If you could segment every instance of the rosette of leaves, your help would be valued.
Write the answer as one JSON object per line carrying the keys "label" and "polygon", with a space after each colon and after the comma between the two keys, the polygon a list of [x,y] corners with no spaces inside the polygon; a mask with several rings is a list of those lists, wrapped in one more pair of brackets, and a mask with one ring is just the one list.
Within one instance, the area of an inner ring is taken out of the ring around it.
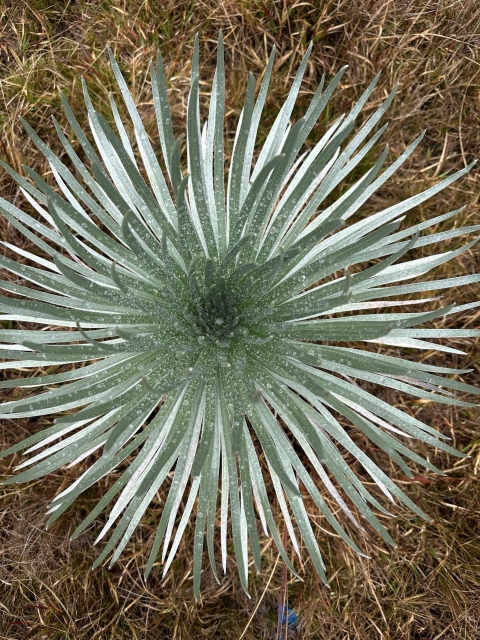
{"label": "rosette of leaves", "polygon": [[[36,288],[2,279],[0,287],[16,295],[0,298],[3,368],[43,369],[42,375],[1,382],[0,387],[49,387],[45,392],[5,403],[0,418],[12,420],[65,412],[52,425],[2,453],[33,453],[6,483],[31,481],[62,467],[89,460],[88,469],[51,502],[49,523],[57,520],[82,492],[119,467],[123,472],[73,534],[77,536],[107,508],[111,509],[98,539],[111,535],[95,563],[117,559],[167,475],[171,480],[146,565],[146,576],[159,556],[167,572],[193,512],[193,586],[198,597],[205,543],[215,577],[216,513],[220,512],[220,551],[225,570],[229,522],[241,584],[247,592],[249,556],[260,570],[260,526],[275,542],[287,566],[295,572],[277,530],[268,493],[272,486],[295,552],[299,533],[319,575],[326,581],[324,565],[304,497],[309,494],[330,527],[359,553],[357,543],[342,527],[329,506],[333,499],[356,527],[376,531],[390,544],[395,544],[373,510],[389,513],[344,459],[344,451],[354,458],[389,501],[400,501],[421,517],[423,512],[353,440],[352,427],[388,454],[409,477],[408,460],[440,472],[407,444],[414,438],[457,456],[442,433],[365,390],[359,382],[375,383],[422,399],[467,407],[451,391],[478,393],[477,389],[451,377],[464,371],[377,353],[371,344],[462,353],[429,339],[478,336],[478,330],[417,328],[430,321],[477,305],[424,307],[438,298],[412,296],[480,280],[478,275],[408,282],[468,250],[474,243],[419,259],[405,259],[407,251],[480,230],[480,225],[423,235],[423,231],[456,215],[457,210],[402,229],[405,214],[464,175],[470,167],[458,171],[427,190],[376,213],[351,220],[364,202],[407,160],[422,139],[422,134],[384,170],[387,149],[335,201],[331,194],[355,171],[386,129],[376,127],[394,97],[394,90],[355,133],[355,121],[374,89],[378,75],[349,113],[338,118],[314,146],[301,150],[345,71],[317,89],[303,118],[289,124],[311,49],[306,53],[287,96],[260,151],[253,152],[274,61],[273,51],[256,98],[254,76],[250,76],[226,176],[224,152],[225,83],[223,45],[221,37],[207,120],[201,125],[199,103],[199,48],[195,41],[185,136],[174,137],[161,56],[150,71],[162,159],[161,166],[118,65],[111,55],[112,68],[135,135],[130,137],[112,97],[113,125],[95,109],[84,84],[90,134],[81,128],[66,99],[62,97],[70,133],[53,122],[65,150],[65,162],[55,155],[26,122],[27,132],[48,160],[56,188],[27,166],[25,179],[2,162],[38,215],[34,218],[2,198],[0,208],[10,223],[40,249],[43,257],[3,242],[35,267],[2,257],[0,265]],[[9,321],[49,326],[49,330],[5,328]],[[47,368],[76,362],[73,369],[51,374]],[[419,304],[417,312],[397,310]]]}

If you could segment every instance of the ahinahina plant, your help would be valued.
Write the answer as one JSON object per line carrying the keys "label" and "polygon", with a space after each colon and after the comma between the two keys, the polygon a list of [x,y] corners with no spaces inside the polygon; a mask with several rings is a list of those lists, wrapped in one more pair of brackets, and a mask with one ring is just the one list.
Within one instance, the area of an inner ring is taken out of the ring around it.
{"label": "ahinahina plant", "polygon": [[[174,470],[145,571],[148,576],[161,548],[164,573],[171,564],[191,514],[195,510],[193,586],[198,597],[205,537],[212,570],[217,578],[214,540],[216,511],[220,508],[220,549],[225,571],[229,520],[241,584],[247,592],[249,551],[258,570],[261,558],[257,517],[266,535],[271,534],[286,565],[295,572],[278,534],[267,493],[266,472],[272,482],[294,549],[299,552],[292,516],[319,575],[326,582],[325,568],[303,499],[309,493],[331,528],[359,553],[358,545],[344,530],[323,498],[327,492],[357,527],[369,526],[391,544],[395,543],[370,507],[389,513],[347,464],[338,447],[352,455],[390,502],[396,499],[421,516],[425,514],[354,441],[338,419],[341,415],[411,476],[406,459],[439,473],[438,469],[404,443],[411,437],[458,456],[443,434],[357,385],[355,380],[371,382],[420,398],[467,407],[450,390],[479,394],[479,390],[450,376],[466,372],[362,349],[364,343],[462,353],[428,339],[478,336],[479,330],[420,328],[421,324],[479,305],[443,306],[424,311],[431,297],[413,299],[405,296],[480,281],[479,275],[407,283],[467,251],[474,243],[418,259],[405,259],[408,250],[480,230],[476,225],[422,236],[421,232],[456,215],[460,209],[405,228],[405,213],[465,175],[472,165],[453,174],[426,191],[349,224],[354,213],[411,156],[424,134],[382,172],[388,151],[333,203],[327,198],[358,166],[386,130],[386,125],[373,133],[394,97],[395,89],[354,134],[355,121],[376,86],[378,75],[350,111],[331,125],[313,148],[299,153],[345,71],[341,69],[325,88],[323,79],[302,119],[289,124],[311,49],[304,56],[288,95],[254,163],[254,146],[275,58],[273,51],[256,98],[254,77],[250,77],[225,182],[224,141],[225,87],[223,43],[220,35],[208,117],[202,127],[199,112],[199,46],[195,40],[185,140],[174,137],[161,57],[150,72],[165,174],[113,55],[112,67],[136,136],[132,145],[113,98],[111,102],[116,131],[94,107],[83,84],[92,142],[62,96],[66,117],[86,160],[82,160],[55,119],[54,126],[69,158],[69,169],[25,122],[28,133],[47,159],[57,184],[54,189],[34,170],[25,166],[28,180],[3,163],[42,222],[1,198],[0,208],[6,218],[51,260],[3,242],[36,267],[1,257],[1,266],[38,287],[34,289],[3,279],[0,286],[17,297],[0,298],[1,320],[59,327],[50,330],[2,328],[4,369],[86,363],[69,371],[1,382],[1,388],[59,385],[38,395],[4,403],[1,419],[27,418],[65,412],[52,425],[3,452],[4,456],[23,450],[35,454],[17,467],[23,471],[5,482],[27,482],[87,458],[92,461],[85,473],[52,500],[49,523],[54,522],[80,494],[127,460],[126,469],[72,535],[77,536],[116,498],[98,540],[113,531],[94,566],[119,556],[165,478]],[[391,307],[417,304],[418,312],[391,311]],[[188,496],[175,533],[178,511],[186,492]],[[316,473],[312,477],[303,464],[307,459]],[[187,173],[183,167],[182,146],[186,147]]]}

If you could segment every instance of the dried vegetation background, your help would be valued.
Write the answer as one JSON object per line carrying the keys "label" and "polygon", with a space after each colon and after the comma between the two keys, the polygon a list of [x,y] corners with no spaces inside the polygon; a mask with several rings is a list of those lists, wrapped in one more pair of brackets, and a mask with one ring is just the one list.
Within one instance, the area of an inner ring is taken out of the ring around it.
{"label": "dried vegetation background", "polygon": [[[328,640],[474,640],[480,638],[480,434],[478,411],[452,409],[382,391],[383,398],[406,409],[451,436],[456,447],[472,456],[462,461],[431,449],[427,456],[447,473],[440,478],[416,468],[414,481],[408,480],[358,435],[358,440],[432,518],[428,523],[397,509],[395,519],[382,518],[399,547],[388,550],[373,534],[363,541],[370,558],[358,558],[317,517],[316,524],[333,590],[321,585],[306,555],[300,569],[304,582],[288,577],[270,539],[264,539],[263,573],[251,576],[251,600],[242,593],[232,559],[219,587],[206,569],[201,602],[194,602],[191,585],[192,528],[188,528],[176,561],[162,584],[160,566],[145,585],[141,577],[146,553],[155,531],[165,492],[159,493],[131,542],[113,569],[90,571],[98,525],[70,544],[69,535],[114,479],[105,479],[87,492],[47,533],[44,512],[49,501],[83,470],[78,468],[61,470],[27,486],[1,488],[0,527],[0,639],[113,640],[302,638]],[[391,181],[362,209],[363,213],[384,207],[424,189],[480,155],[480,5],[474,0],[273,0],[97,0],[0,0],[0,157],[20,172],[23,161],[48,177],[48,165],[24,133],[19,116],[25,117],[54,150],[61,151],[50,118],[53,114],[63,123],[59,92],[64,89],[78,118],[85,124],[79,77],[84,74],[99,111],[108,110],[108,90],[115,91],[105,49],[112,47],[128,79],[154,142],[158,144],[147,68],[159,46],[164,56],[176,131],[183,130],[193,37],[200,30],[204,99],[213,74],[218,28],[224,31],[228,72],[227,134],[230,139],[242,105],[248,70],[260,76],[273,43],[277,46],[277,62],[260,134],[263,141],[285,95],[294,71],[310,40],[315,44],[296,116],[304,109],[323,72],[330,78],[344,63],[349,65],[341,86],[315,130],[312,143],[328,124],[350,106],[380,69],[383,75],[364,118],[398,81],[398,95],[388,114],[390,159],[396,156],[426,127],[426,139]],[[480,224],[479,169],[409,214],[418,220],[467,205],[455,225]],[[469,353],[442,358],[433,351],[410,355],[473,370],[464,381],[480,385],[478,350],[474,340],[458,340],[452,345]],[[43,417],[37,421],[11,420],[1,426],[0,446],[7,447],[48,423]],[[440,278],[479,271],[479,250],[475,248],[436,272]],[[442,302],[464,303],[478,299],[479,288],[472,286],[445,293]],[[285,629],[278,618],[277,605],[288,602],[299,618],[295,628]],[[3,240],[28,248],[28,242],[2,219],[0,233]],[[3,197],[22,203],[15,185],[2,170],[0,184]],[[452,326],[478,325],[478,310],[455,316]],[[9,476],[20,458],[2,460],[1,473]],[[3,399],[20,396],[3,391]]]}

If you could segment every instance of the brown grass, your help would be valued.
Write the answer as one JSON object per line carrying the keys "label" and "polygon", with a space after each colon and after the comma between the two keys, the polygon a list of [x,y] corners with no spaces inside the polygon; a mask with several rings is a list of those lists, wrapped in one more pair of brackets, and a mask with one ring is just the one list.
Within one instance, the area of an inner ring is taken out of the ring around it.
{"label": "brown grass", "polygon": [[[278,625],[277,604],[285,595],[299,617],[297,632],[288,631],[289,637],[329,640],[474,640],[480,637],[480,581],[479,504],[480,436],[477,411],[444,408],[380,390],[381,397],[414,413],[453,438],[454,445],[472,456],[462,461],[433,450],[420,452],[448,473],[443,479],[417,469],[414,481],[406,480],[378,450],[368,451],[433,518],[426,523],[398,508],[395,519],[382,518],[399,547],[390,551],[373,536],[364,542],[371,558],[358,558],[325,527],[321,516],[314,519],[332,586],[332,593],[320,584],[305,553],[301,570],[304,583],[287,575],[269,538],[264,540],[262,574],[251,574],[251,600],[242,593],[232,559],[219,588],[206,569],[201,601],[195,604],[191,583],[192,527],[188,528],[172,570],[163,583],[154,571],[146,585],[141,578],[147,549],[161,510],[163,492],[159,494],[113,570],[89,570],[97,552],[92,546],[98,524],[72,543],[68,536],[113,479],[103,481],[83,495],[50,531],[46,532],[44,511],[50,499],[78,474],[79,470],[61,470],[27,486],[1,488],[3,504],[0,514],[0,639],[116,639],[285,638],[288,632]],[[231,137],[242,103],[248,70],[260,76],[272,44],[278,46],[277,63],[260,137],[264,139],[301,56],[311,40],[315,45],[298,108],[302,111],[324,70],[329,77],[345,63],[350,65],[341,86],[311,139],[357,98],[378,70],[384,71],[370,109],[399,81],[399,93],[388,115],[391,158],[403,150],[422,129],[428,128],[423,144],[397,174],[369,203],[369,210],[388,205],[421,190],[480,155],[480,7],[475,0],[338,0],[314,1],[202,0],[100,0],[96,1],[0,0],[0,156],[20,172],[23,161],[45,175],[49,167],[25,134],[17,117],[23,115],[57,151],[61,151],[49,117],[55,114],[61,121],[59,89],[65,90],[81,123],[85,123],[79,79],[84,74],[98,109],[107,109],[108,91],[116,91],[106,59],[106,46],[113,47],[146,119],[153,114],[147,68],[159,46],[164,56],[177,131],[183,129],[193,35],[201,31],[203,92],[206,100],[213,72],[218,28],[224,29],[228,72],[227,134]],[[417,220],[468,204],[457,224],[479,223],[479,169],[410,214]],[[2,428],[3,449],[47,422],[12,420]],[[478,269],[479,253],[475,247],[458,261],[440,268],[439,275],[461,275]],[[474,341],[460,340],[469,356],[449,358],[453,366],[474,368],[467,381],[478,385],[479,364]],[[444,300],[463,303],[475,300],[478,286],[450,292]],[[21,201],[14,183],[2,172],[1,194],[10,200]],[[3,219],[0,233],[6,241],[29,246]],[[479,314],[473,311],[454,318],[455,326],[475,325]],[[18,460],[2,460],[2,474],[9,474]],[[149,132],[157,144],[153,123]]]}

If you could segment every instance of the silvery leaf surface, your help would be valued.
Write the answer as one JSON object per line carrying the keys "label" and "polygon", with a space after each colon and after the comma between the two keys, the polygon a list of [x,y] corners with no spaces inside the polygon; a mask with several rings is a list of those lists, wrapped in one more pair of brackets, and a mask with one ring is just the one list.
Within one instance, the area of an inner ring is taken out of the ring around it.
{"label": "silvery leaf surface", "polygon": [[[49,524],[61,516],[85,490],[122,465],[122,473],[73,534],[77,537],[106,509],[110,511],[97,540],[109,537],[94,565],[117,560],[167,476],[172,478],[146,564],[146,577],[159,561],[165,574],[173,561],[190,518],[194,519],[193,589],[199,597],[205,544],[214,576],[218,581],[217,554],[226,571],[230,526],[240,581],[247,594],[250,560],[261,571],[261,535],[271,535],[287,567],[298,575],[275,524],[274,510],[281,511],[293,549],[300,556],[299,535],[322,581],[328,577],[305,497],[309,495],[329,527],[360,554],[363,532],[370,529],[390,544],[396,544],[374,512],[388,513],[396,501],[424,518],[425,514],[354,440],[355,430],[385,452],[410,477],[409,460],[434,472],[442,472],[412,449],[417,440],[459,457],[440,432],[361,386],[364,381],[425,401],[471,407],[462,394],[479,395],[479,389],[453,378],[468,371],[385,354],[385,346],[452,353],[463,353],[437,339],[477,337],[477,328],[439,328],[430,323],[479,305],[445,306],[428,292],[479,282],[479,273],[435,280],[429,272],[473,247],[475,238],[454,251],[441,251],[442,241],[478,232],[480,225],[427,233],[436,225],[457,215],[461,209],[408,226],[408,211],[464,176],[472,165],[449,176],[427,190],[369,216],[351,218],[418,147],[423,133],[389,165],[387,150],[373,156],[387,126],[376,129],[394,97],[395,89],[361,126],[355,123],[374,91],[378,75],[351,109],[328,126],[318,141],[308,137],[346,71],[342,68],[329,84],[322,81],[302,119],[291,121],[310,53],[308,49],[263,146],[254,148],[274,62],[273,50],[256,97],[256,80],[251,74],[228,167],[224,159],[225,71],[223,39],[219,34],[216,70],[207,117],[202,123],[199,103],[200,59],[198,36],[195,43],[185,131],[174,131],[161,55],[150,67],[159,149],[149,138],[127,84],[111,52],[110,59],[123,105],[112,100],[110,119],[97,112],[84,82],[83,88],[90,131],[83,131],[65,97],[61,96],[69,129],[53,121],[65,153],[61,161],[26,122],[27,132],[48,161],[55,187],[27,166],[25,178],[2,162],[42,221],[0,197],[0,212],[47,257],[2,242],[23,261],[0,256],[0,267],[22,280],[0,279],[0,288],[12,295],[0,296],[1,369],[44,370],[41,375],[0,382],[0,388],[47,387],[44,391],[2,404],[1,420],[55,415],[52,425],[1,453],[2,457],[23,451],[27,456],[6,483],[27,482],[88,458],[89,468],[51,502]],[[374,162],[334,203],[331,194],[368,155]],[[355,459],[372,481],[368,489],[342,456],[342,449]],[[437,243],[437,252],[423,258],[411,257],[413,249]],[[46,366],[77,363],[82,365],[62,373],[47,373]],[[24,322],[55,327],[48,330],[25,329]],[[70,141],[74,134],[83,152],[79,155]],[[218,521],[220,550],[214,546]],[[354,526],[344,531],[343,516]]]}

